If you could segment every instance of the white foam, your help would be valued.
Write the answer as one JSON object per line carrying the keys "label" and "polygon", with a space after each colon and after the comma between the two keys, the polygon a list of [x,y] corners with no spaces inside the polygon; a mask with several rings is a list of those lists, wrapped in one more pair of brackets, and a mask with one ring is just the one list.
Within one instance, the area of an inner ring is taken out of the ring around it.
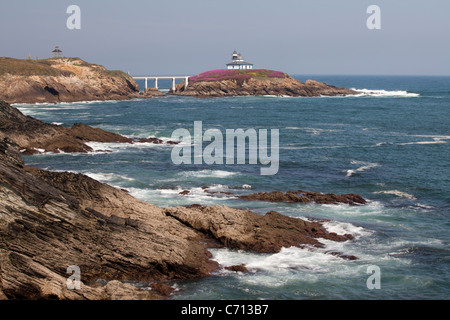
{"label": "white foam", "polygon": [[368,236],[372,234],[372,232],[371,231],[359,226],[356,226],[350,223],[335,221],[326,221],[322,223],[322,224],[327,231],[331,233],[332,232],[333,232],[339,235],[351,234],[352,235],[356,238],[358,238],[362,236]]}
{"label": "white foam", "polygon": [[83,172],[85,175],[95,180],[106,183],[112,182],[129,181],[134,181],[134,179],[126,176],[113,173],[107,173],[95,172],[97,173],[89,172]]}
{"label": "white foam", "polygon": [[191,171],[181,172],[180,174],[183,176],[188,177],[207,178],[211,177],[218,178],[225,178],[237,175],[241,174],[240,173],[221,170],[214,170],[204,169],[206,170],[195,171]]}
{"label": "white foam", "polygon": [[[357,264],[350,264],[345,260],[337,256],[327,253],[328,250],[342,249],[344,245],[341,243],[335,248],[299,248],[295,247],[283,248],[278,253],[272,254],[261,254],[246,252],[240,250],[220,249],[210,249],[214,260],[224,267],[243,264],[250,272],[250,274],[231,273],[227,271],[222,271],[227,275],[232,274],[244,283],[252,285],[263,285],[267,287],[282,287],[293,281],[302,281],[314,283],[326,274],[334,276],[346,277],[360,273],[361,266]],[[352,252],[345,252],[349,254],[355,254]]]}
{"label": "white foam", "polygon": [[364,96],[385,97],[420,97],[420,94],[416,93],[411,93],[406,91],[398,90],[391,91],[383,90],[362,89],[351,88],[351,90],[353,90],[360,93],[360,94],[356,96]]}
{"label": "white foam", "polygon": [[160,144],[149,142],[137,142],[129,143],[123,142],[125,143],[116,142],[112,143],[92,142],[85,143],[94,150],[90,153],[98,154],[116,152],[120,152],[129,149],[140,149],[160,147],[165,146],[169,145]]}
{"label": "white foam", "polygon": [[408,194],[408,193],[397,190],[386,190],[388,191],[383,191],[373,192],[376,194],[390,194],[395,195],[398,197],[405,198],[413,200],[417,200],[417,199],[414,195]]}
{"label": "white foam", "polygon": [[295,130],[300,130],[305,131],[314,135],[319,135],[325,132],[328,133],[336,132],[340,132],[342,130],[334,129],[326,129],[320,128],[302,127],[287,127],[284,129]]}
{"label": "white foam", "polygon": [[354,173],[359,172],[365,171],[376,167],[380,165],[377,163],[366,162],[362,161],[357,161],[353,160],[352,159],[351,164],[359,165],[363,165],[356,169],[350,169],[346,171],[347,173],[347,177],[351,177]]}
{"label": "white foam", "polygon": [[433,141],[419,141],[415,142],[401,143],[397,144],[400,145],[411,145],[418,144],[416,145],[433,144],[438,144],[447,143],[447,141],[443,141],[443,139],[438,138],[434,138]]}

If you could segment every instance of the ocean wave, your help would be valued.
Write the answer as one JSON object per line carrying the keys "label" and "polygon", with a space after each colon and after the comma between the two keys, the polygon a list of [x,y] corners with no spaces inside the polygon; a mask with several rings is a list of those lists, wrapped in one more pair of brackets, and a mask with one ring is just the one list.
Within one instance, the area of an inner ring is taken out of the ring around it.
{"label": "ocean wave", "polygon": [[[232,196],[225,195],[213,196],[201,188],[183,188],[179,186],[174,188],[167,188],[155,189],[131,187],[125,187],[129,194],[142,201],[145,201],[161,207],[171,207],[181,205],[197,204],[200,203],[203,205],[216,205],[218,201],[222,201],[229,200]],[[190,191],[186,194],[180,194],[184,191]]]}
{"label": "ocean wave", "polygon": [[354,174],[358,172],[362,172],[379,166],[379,164],[377,163],[366,162],[362,161],[357,161],[353,160],[352,159],[351,164],[360,165],[362,165],[356,169],[350,169],[346,171],[347,173],[347,177],[351,177]]}
{"label": "ocean wave", "polygon": [[397,190],[389,190],[385,191],[378,191],[373,193],[376,194],[387,194],[396,195],[397,197],[410,199],[411,200],[417,200],[417,199],[414,195],[404,192]]}
{"label": "ocean wave", "polygon": [[185,177],[207,178],[225,178],[241,174],[238,172],[233,172],[221,170],[214,170],[204,169],[206,170],[194,171],[187,171],[179,173],[181,175]]}
{"label": "ocean wave", "polygon": [[287,127],[284,129],[293,130],[300,130],[305,131],[314,135],[319,135],[325,132],[328,133],[339,132],[343,130],[333,129],[314,128],[308,127]]}
{"label": "ocean wave", "polygon": [[351,234],[352,235],[356,238],[358,238],[364,236],[368,236],[372,234],[373,232],[369,230],[359,226],[356,226],[350,223],[345,222],[333,221],[326,221],[322,223],[322,224],[327,231],[329,232],[333,232],[339,235]]}
{"label": "ocean wave", "polygon": [[448,139],[450,138],[440,138],[436,137],[431,141],[419,141],[403,143],[399,143],[398,145],[418,145],[435,144],[442,144],[447,143],[447,141],[443,141]]}
{"label": "ocean wave", "polygon": [[128,181],[135,181],[135,179],[126,176],[113,173],[91,172],[83,172],[83,174],[95,180],[105,183],[110,183]]}
{"label": "ocean wave", "polygon": [[[118,103],[127,100],[91,100],[87,101],[66,102],[50,103],[46,102],[38,103],[15,103],[10,105],[17,107],[36,106],[51,106],[60,107],[71,106],[75,106],[79,104],[85,104],[90,105],[88,104],[105,103]],[[139,99],[131,99],[127,101],[136,101]]]}
{"label": "ocean wave", "polygon": [[123,143],[115,142],[111,143],[95,142],[87,142],[86,145],[87,145],[94,150],[88,153],[93,154],[102,154],[116,152],[120,152],[125,150],[134,149],[140,149],[160,147],[167,147],[168,145],[149,142],[145,142]]}
{"label": "ocean wave", "polygon": [[360,94],[356,96],[364,96],[385,97],[420,97],[420,94],[416,93],[411,93],[406,91],[400,90],[389,91],[385,90],[381,90],[361,89],[352,88],[350,89],[360,93]]}

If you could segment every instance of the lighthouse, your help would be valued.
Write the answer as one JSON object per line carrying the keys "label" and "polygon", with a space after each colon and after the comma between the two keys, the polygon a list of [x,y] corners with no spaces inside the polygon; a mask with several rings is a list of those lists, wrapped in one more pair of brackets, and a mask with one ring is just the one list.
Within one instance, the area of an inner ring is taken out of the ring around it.
{"label": "lighthouse", "polygon": [[63,53],[60,49],[59,46],[56,46],[54,50],[52,52],[52,58],[61,58]]}
{"label": "lighthouse", "polygon": [[234,51],[232,55],[232,61],[226,65],[227,67],[227,69],[253,69],[253,64],[245,61],[240,53],[238,55],[237,51]]}

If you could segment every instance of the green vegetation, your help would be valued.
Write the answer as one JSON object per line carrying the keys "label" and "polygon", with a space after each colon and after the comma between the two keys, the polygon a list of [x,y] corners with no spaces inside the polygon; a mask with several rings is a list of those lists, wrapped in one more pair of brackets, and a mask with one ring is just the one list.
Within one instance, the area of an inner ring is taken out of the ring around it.
{"label": "green vegetation", "polygon": [[53,68],[51,62],[47,60],[23,60],[4,57],[0,57],[0,75],[11,74],[11,75],[28,76],[70,76],[71,72],[59,70],[55,68]]}
{"label": "green vegetation", "polygon": [[30,59],[23,60],[5,57],[0,57],[0,76],[8,74],[20,76],[63,76],[67,77],[75,74],[74,72],[61,70],[57,67],[62,63],[67,62],[76,67],[87,67],[100,74],[109,77],[117,77],[129,79],[129,75],[119,70],[108,70],[104,67],[100,65],[88,63],[77,57],[70,58],[66,57],[62,58],[51,58],[34,60]]}

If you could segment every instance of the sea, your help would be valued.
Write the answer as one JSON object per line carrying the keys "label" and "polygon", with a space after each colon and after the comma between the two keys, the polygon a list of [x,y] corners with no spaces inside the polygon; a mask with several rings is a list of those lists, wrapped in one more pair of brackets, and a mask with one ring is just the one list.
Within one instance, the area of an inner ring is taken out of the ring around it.
{"label": "sea", "polygon": [[[217,129],[225,135],[227,129],[279,130],[279,169],[275,175],[261,175],[261,164],[174,164],[172,157],[174,145],[145,143],[128,144],[110,143],[89,143],[94,151],[87,154],[47,153],[24,157],[26,164],[48,170],[83,173],[102,182],[127,190],[138,199],[163,207],[183,206],[192,204],[217,205],[248,209],[259,214],[274,210],[286,215],[307,220],[324,220],[324,226],[331,232],[354,235],[353,241],[339,242],[319,239],[325,246],[321,248],[283,248],[279,253],[264,254],[224,248],[211,250],[212,256],[223,268],[207,278],[170,282],[176,290],[172,297],[178,300],[261,300],[446,299],[450,299],[450,77],[428,76],[358,76],[292,75],[299,80],[313,79],[337,86],[356,89],[360,95],[341,97],[245,97],[201,98],[173,96],[142,100],[23,105],[15,105],[24,113],[46,122],[69,127],[78,122],[131,137],[157,137],[165,141],[173,140],[172,133],[181,128],[193,133],[195,121],[202,121],[203,130]],[[259,192],[299,190],[339,194],[352,193],[361,194],[367,201],[367,205],[280,203],[241,200],[236,196]],[[229,271],[223,267],[243,264],[248,268],[248,274]],[[356,256],[358,260],[346,260],[329,252]],[[145,289],[149,284],[133,283]],[[185,190],[191,191],[186,196],[179,193]]]}

